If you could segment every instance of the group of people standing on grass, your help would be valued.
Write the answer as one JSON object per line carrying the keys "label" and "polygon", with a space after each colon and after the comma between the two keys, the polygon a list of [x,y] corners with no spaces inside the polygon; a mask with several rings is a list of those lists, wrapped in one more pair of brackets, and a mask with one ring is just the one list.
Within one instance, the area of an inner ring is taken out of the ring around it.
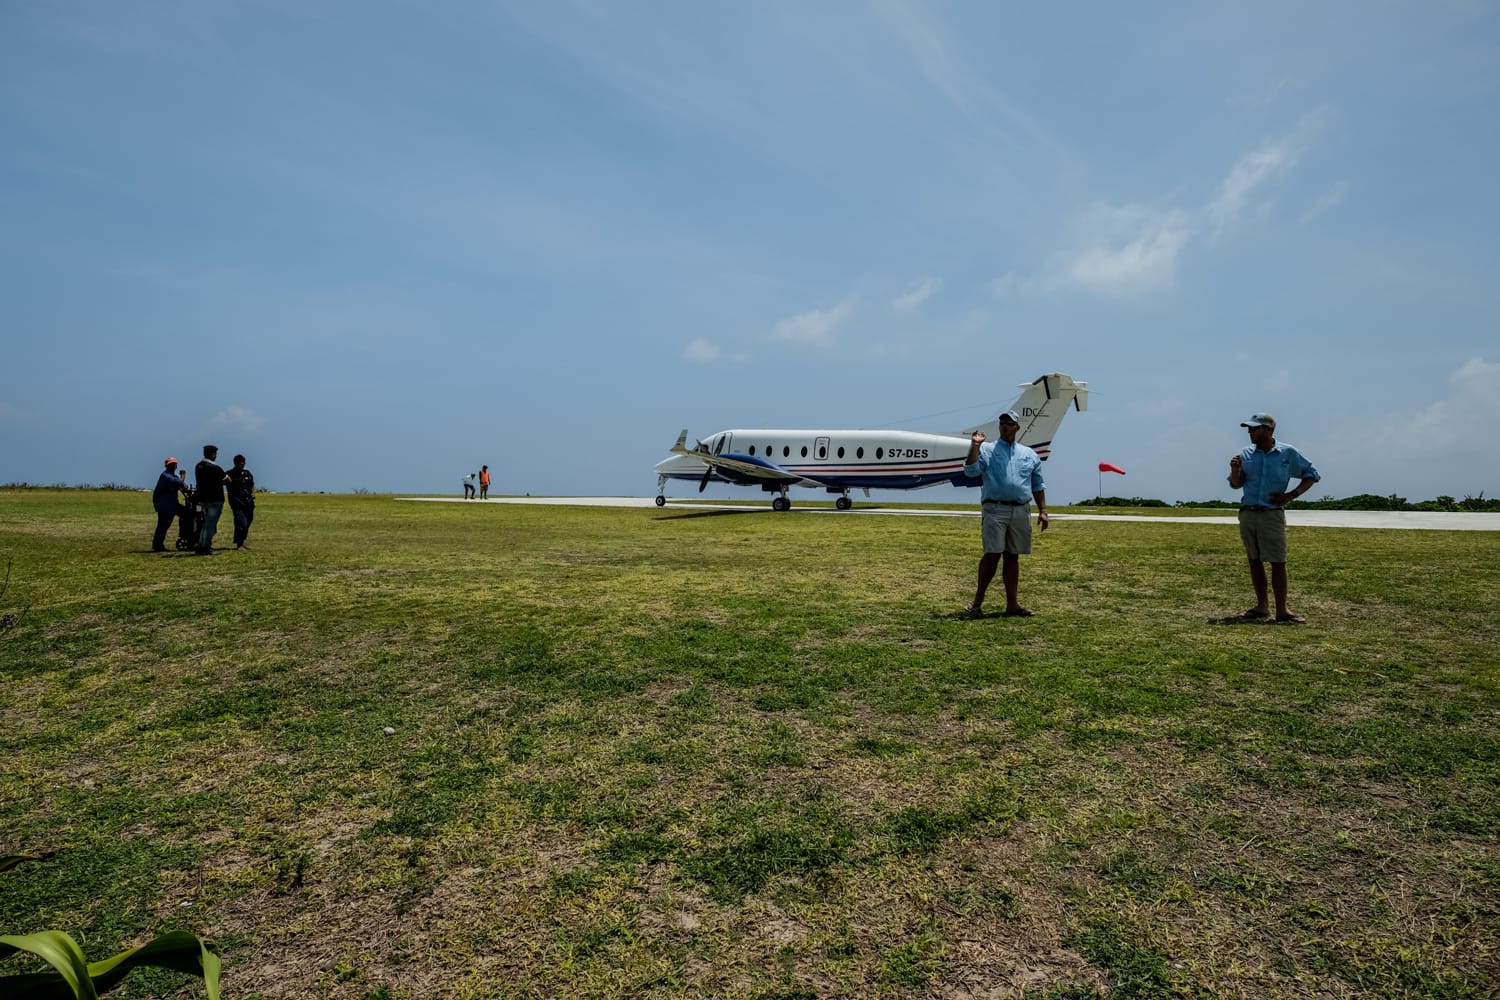
{"label": "group of people standing on grass", "polygon": [[[234,455],[232,468],[227,471],[217,464],[218,447],[212,444],[203,446],[203,457],[194,467],[194,484],[189,486],[186,473],[179,473],[177,459],[168,456],[153,492],[153,506],[157,513],[157,524],[152,543],[152,551],[166,551],[165,538],[175,516],[183,526],[192,524],[187,519],[202,515],[197,531],[192,537],[194,555],[213,555],[212,545],[226,500],[230,508],[234,524],[233,540],[236,551],[248,551],[247,537],[254,518],[256,493],[254,476],[246,466],[246,457],[241,454]],[[186,505],[178,500],[179,492],[190,502]],[[187,538],[191,533],[183,530],[182,535]]]}
{"label": "group of people standing on grass", "polygon": [[[1306,619],[1290,610],[1287,601],[1285,506],[1319,482],[1320,474],[1294,446],[1275,440],[1276,419],[1268,413],[1257,413],[1241,425],[1249,434],[1250,445],[1229,459],[1229,486],[1243,491],[1238,521],[1257,604],[1236,617],[1243,621],[1272,620],[1283,623],[1302,623]],[[964,472],[982,480],[982,555],[979,561],[975,597],[963,610],[972,617],[981,617],[988,588],[999,568],[1006,596],[1006,616],[1030,617],[1034,613],[1018,602],[1019,556],[1031,553],[1030,504],[1036,502],[1038,528],[1044,532],[1049,525],[1041,459],[1031,447],[1015,442],[1020,429],[1019,416],[1012,410],[999,415],[999,441],[987,442],[983,430],[973,432]],[[1299,480],[1295,488],[1289,489],[1292,478]]]}
{"label": "group of people standing on grass", "polygon": [[[1276,419],[1260,412],[1241,424],[1249,433],[1250,445],[1229,459],[1229,486],[1243,491],[1238,522],[1257,604],[1237,617],[1243,620],[1274,620],[1283,623],[1299,623],[1306,620],[1289,609],[1287,595],[1285,507],[1322,478],[1309,461],[1292,445],[1275,440]],[[1031,503],[1037,504],[1037,527],[1044,532],[1049,525],[1041,458],[1032,448],[1017,442],[1021,419],[1013,410],[998,415],[999,440],[990,443],[981,429],[973,432],[964,472],[982,480],[982,545],[974,597],[963,609],[969,616],[981,617],[988,588],[999,570],[1006,597],[1005,616],[1031,617],[1033,612],[1019,603],[1019,557],[1032,552]],[[177,470],[177,459],[168,456],[152,496],[158,519],[151,549],[161,553],[173,518],[193,517],[193,510],[177,501],[179,491],[203,511],[194,549],[195,555],[213,555],[212,543],[226,498],[234,519],[234,548],[244,552],[255,509],[255,485],[244,455],[234,455],[233,467],[227,472],[217,464],[217,446],[204,445],[203,458],[195,467],[195,488]],[[463,477],[464,499],[477,499],[487,499],[491,479],[487,464]],[[1299,485],[1289,490],[1293,477]]]}
{"label": "group of people standing on grass", "polygon": [[478,473],[468,473],[462,479],[465,499],[476,499],[475,481],[479,482],[478,487],[477,499],[487,499],[490,482],[490,475],[487,465],[482,465]]}

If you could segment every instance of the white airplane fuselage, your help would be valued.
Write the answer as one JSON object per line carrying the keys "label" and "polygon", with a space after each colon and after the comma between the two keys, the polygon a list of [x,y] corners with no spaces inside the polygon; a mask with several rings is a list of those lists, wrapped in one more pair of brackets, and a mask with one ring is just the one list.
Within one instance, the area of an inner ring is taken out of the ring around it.
{"label": "white airplane fuselage", "polygon": [[[716,455],[730,456],[752,464],[781,469],[807,482],[792,483],[839,492],[850,489],[917,489],[947,482],[962,486],[971,484],[963,472],[970,439],[949,435],[899,431],[855,430],[736,429],[718,432],[700,442],[703,449]],[[655,465],[658,475],[700,483],[708,466],[701,459],[688,455],[674,455]],[[722,466],[714,469],[710,480],[743,485],[760,485],[769,491],[779,488],[775,484]]]}
{"label": "white airplane fuselage", "polygon": [[[980,479],[967,476],[964,470],[973,430],[983,430],[988,440],[999,439],[998,420],[952,433],[848,429],[734,429],[717,432],[687,448],[684,430],[671,456],[655,465],[661,493],[669,480],[693,481],[701,491],[711,481],[758,488],[780,494],[777,509],[787,509],[786,490],[793,485],[840,495],[839,507],[849,506],[847,494],[852,489],[916,490],[945,483],[963,487],[980,485]],[[1034,449],[1044,460],[1050,455],[1052,438],[1068,409],[1086,410],[1088,385],[1055,372],[1030,382],[1011,407],[1020,417],[1021,430],[1016,440]]]}

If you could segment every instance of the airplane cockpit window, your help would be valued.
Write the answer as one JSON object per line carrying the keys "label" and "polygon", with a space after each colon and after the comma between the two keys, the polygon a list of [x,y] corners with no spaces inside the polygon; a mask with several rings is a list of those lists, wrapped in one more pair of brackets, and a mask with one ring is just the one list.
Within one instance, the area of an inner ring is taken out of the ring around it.
{"label": "airplane cockpit window", "polygon": [[727,441],[727,435],[716,437],[713,450],[716,455],[721,454]]}

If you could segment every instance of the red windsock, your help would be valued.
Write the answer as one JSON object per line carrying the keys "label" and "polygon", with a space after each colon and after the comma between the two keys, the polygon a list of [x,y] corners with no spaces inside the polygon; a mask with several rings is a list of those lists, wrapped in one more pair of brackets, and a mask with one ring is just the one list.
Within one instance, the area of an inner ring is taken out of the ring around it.
{"label": "red windsock", "polygon": [[1101,462],[1098,467],[1099,472],[1111,472],[1123,475],[1126,474],[1125,470],[1113,464]]}

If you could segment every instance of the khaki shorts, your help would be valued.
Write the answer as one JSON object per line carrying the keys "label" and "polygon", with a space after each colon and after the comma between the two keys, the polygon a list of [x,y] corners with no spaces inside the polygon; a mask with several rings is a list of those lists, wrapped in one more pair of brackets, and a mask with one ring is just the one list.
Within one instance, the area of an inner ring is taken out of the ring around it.
{"label": "khaki shorts", "polygon": [[1277,564],[1286,562],[1287,540],[1285,511],[1280,509],[1265,510],[1243,509],[1239,511],[1240,534],[1249,560]]}
{"label": "khaki shorts", "polygon": [[1030,554],[1032,550],[1032,535],[1029,505],[1023,504],[1013,506],[995,503],[982,504],[982,531],[983,551],[988,554],[1009,554],[1013,555]]}

